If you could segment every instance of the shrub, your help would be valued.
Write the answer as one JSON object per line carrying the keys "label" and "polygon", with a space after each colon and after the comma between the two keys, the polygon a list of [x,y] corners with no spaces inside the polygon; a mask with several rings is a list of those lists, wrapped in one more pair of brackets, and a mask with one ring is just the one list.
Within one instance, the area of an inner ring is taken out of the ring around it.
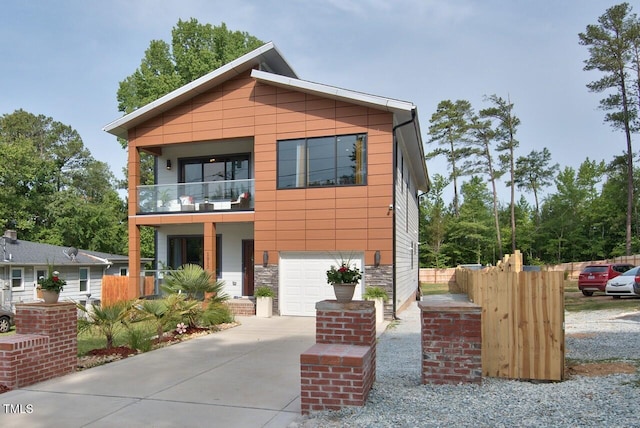
{"label": "shrub", "polygon": [[193,264],[186,264],[179,269],[172,271],[165,276],[165,283],[161,288],[168,293],[181,293],[185,295],[187,299],[204,300],[205,294],[209,293],[215,295],[211,298],[221,301],[227,300],[228,296],[223,292],[224,282],[215,280],[210,273],[204,270],[201,266]]}
{"label": "shrub", "polygon": [[152,350],[153,344],[153,330],[142,326],[138,327],[128,328],[124,336],[125,341],[130,348],[138,350],[142,352],[147,352]]}
{"label": "shrub", "polygon": [[259,286],[254,292],[254,296],[257,297],[269,297],[273,298],[275,297],[275,293],[270,287],[266,286]]}
{"label": "shrub", "polygon": [[210,302],[207,306],[203,313],[201,318],[204,326],[214,326],[219,324],[230,323],[235,322],[234,316],[230,308],[226,304],[218,302]]}
{"label": "shrub", "polygon": [[366,289],[364,295],[364,299],[367,300],[373,300],[379,298],[384,299],[382,300],[386,301],[390,298],[389,297],[385,289],[381,287],[377,286],[369,286],[371,287],[366,287]]}
{"label": "shrub", "polygon": [[78,320],[78,329],[80,332],[90,330],[98,330],[106,339],[106,348],[109,349],[113,347],[114,336],[120,329],[124,328],[131,312],[132,302],[126,301],[121,301],[108,306],[102,305],[92,305],[89,307],[80,304],[76,304],[77,309],[81,311],[84,316]]}

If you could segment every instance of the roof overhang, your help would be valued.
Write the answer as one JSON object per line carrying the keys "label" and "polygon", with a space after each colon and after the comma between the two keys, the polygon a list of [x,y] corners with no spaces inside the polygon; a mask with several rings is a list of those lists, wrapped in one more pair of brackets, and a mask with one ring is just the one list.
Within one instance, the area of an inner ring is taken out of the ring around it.
{"label": "roof overhang", "polygon": [[158,99],[106,125],[103,130],[118,137],[127,139],[129,130],[142,123],[185,102],[194,97],[211,89],[232,78],[253,68],[258,67],[284,76],[297,77],[295,72],[271,41],[262,46],[181,87]]}

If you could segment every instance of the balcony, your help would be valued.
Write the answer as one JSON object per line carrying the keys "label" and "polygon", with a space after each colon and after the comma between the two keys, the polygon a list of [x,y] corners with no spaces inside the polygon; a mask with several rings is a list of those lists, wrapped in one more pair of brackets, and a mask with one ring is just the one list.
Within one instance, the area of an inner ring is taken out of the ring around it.
{"label": "balcony", "polygon": [[138,214],[150,214],[188,212],[199,212],[252,211],[254,207],[254,179],[217,181],[207,182],[162,184],[138,186]]}

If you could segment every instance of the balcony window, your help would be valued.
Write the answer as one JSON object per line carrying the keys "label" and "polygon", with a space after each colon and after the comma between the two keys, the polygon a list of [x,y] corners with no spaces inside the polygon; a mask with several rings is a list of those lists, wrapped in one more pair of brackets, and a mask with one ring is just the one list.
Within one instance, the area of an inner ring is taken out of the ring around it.
{"label": "balcony window", "polygon": [[327,137],[287,140],[278,141],[278,189],[353,185],[366,185],[366,135],[362,134]]}
{"label": "balcony window", "polygon": [[180,161],[181,166],[180,171],[180,182],[187,183],[214,181],[239,180],[251,178],[250,165],[250,154],[240,154],[242,155],[224,156],[209,156],[200,158],[184,159]]}

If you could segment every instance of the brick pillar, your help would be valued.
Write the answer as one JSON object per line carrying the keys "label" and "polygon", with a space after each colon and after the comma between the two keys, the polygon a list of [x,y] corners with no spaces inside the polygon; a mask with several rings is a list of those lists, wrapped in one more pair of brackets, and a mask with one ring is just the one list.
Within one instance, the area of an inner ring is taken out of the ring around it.
{"label": "brick pillar", "polygon": [[77,364],[77,310],[75,304],[68,302],[62,302],[53,304],[29,303],[17,304],[15,322],[17,335],[27,335],[48,336],[49,350],[46,357],[34,360],[33,366],[38,365],[46,366],[50,374],[49,378],[60,376],[74,371]]}
{"label": "brick pillar", "polygon": [[375,346],[376,340],[376,322],[375,303],[372,301],[354,301],[347,303],[339,303],[334,300],[324,300],[316,303],[316,343],[335,344],[347,344],[367,346]]}
{"label": "brick pillar", "polygon": [[441,295],[425,297],[419,304],[421,311],[422,369],[422,384],[430,384],[481,383],[482,378],[481,337],[481,307],[468,301],[466,295]]}
{"label": "brick pillar", "polygon": [[348,303],[339,303],[334,300],[327,300],[316,303],[316,344],[301,355],[301,414],[308,414],[313,411],[334,410],[349,406],[363,406],[375,380],[376,370],[376,328],[375,305],[373,301],[356,301]]}

